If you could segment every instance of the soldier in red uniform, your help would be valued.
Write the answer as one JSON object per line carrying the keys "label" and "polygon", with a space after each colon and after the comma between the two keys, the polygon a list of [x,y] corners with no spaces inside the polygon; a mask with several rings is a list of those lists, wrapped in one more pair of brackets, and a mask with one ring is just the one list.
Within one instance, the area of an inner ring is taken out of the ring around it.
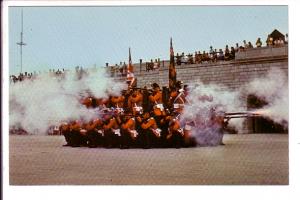
{"label": "soldier in red uniform", "polygon": [[153,108],[153,112],[155,116],[160,116],[165,115],[164,107],[163,104],[162,91],[160,89],[159,85],[156,83],[154,83],[152,84],[153,92],[149,97],[150,103],[152,104]]}
{"label": "soldier in red uniform", "polygon": [[142,132],[138,134],[142,137],[139,138],[143,141],[143,148],[157,147],[159,143],[159,139],[161,135],[161,129],[159,129],[156,122],[154,118],[150,116],[149,112],[145,112],[143,115],[143,118],[139,117],[137,117],[137,119],[141,124],[141,128]]}
{"label": "soldier in red uniform", "polygon": [[66,122],[62,123],[60,126],[60,130],[61,132],[64,136],[67,143],[64,145],[62,146],[71,146],[72,141],[71,140],[70,124]]}
{"label": "soldier in red uniform", "polygon": [[103,140],[104,134],[102,128],[102,126],[103,124],[101,119],[97,118],[98,119],[90,120],[90,121],[85,127],[87,131],[87,135],[88,145],[91,149],[92,148],[96,147],[101,146]]}
{"label": "soldier in red uniform", "polygon": [[70,132],[71,146],[73,147],[86,146],[87,144],[86,134],[85,132],[81,130],[81,124],[79,120],[75,120],[71,122],[70,127]]}
{"label": "soldier in red uniform", "polygon": [[182,127],[181,129],[179,118],[179,114],[173,116],[169,123],[169,129],[168,133],[169,133],[166,138],[170,147],[180,148],[183,144],[183,140],[184,132]]}
{"label": "soldier in red uniform", "polygon": [[121,126],[121,148],[127,148],[135,146],[135,143],[138,136],[138,132],[136,130],[136,121],[134,117],[129,115],[123,115],[125,116],[121,116],[122,122],[123,122]]}
{"label": "soldier in red uniform", "polygon": [[143,111],[143,106],[142,108],[143,100],[143,96],[141,92],[139,91],[141,90],[134,90],[130,96],[129,95],[128,102],[128,106],[129,110],[133,115],[137,115],[142,113]]}
{"label": "soldier in red uniform", "polygon": [[111,116],[112,117],[108,117],[104,122],[103,128],[104,130],[104,147],[109,148],[119,147],[120,143],[120,139],[121,135],[120,128],[119,124],[121,124],[119,117]]}

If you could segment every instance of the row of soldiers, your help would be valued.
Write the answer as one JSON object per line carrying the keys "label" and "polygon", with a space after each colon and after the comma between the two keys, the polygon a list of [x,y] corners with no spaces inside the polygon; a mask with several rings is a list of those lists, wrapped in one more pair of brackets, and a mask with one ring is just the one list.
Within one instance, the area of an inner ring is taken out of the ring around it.
{"label": "row of soldiers", "polygon": [[[180,117],[183,111],[183,107],[186,102],[187,88],[182,86],[182,82],[178,81],[174,89],[170,91],[166,88],[161,89],[157,83],[152,84],[152,89],[140,88],[132,88],[125,91],[119,96],[111,96],[107,99],[99,99],[91,97],[83,98],[82,103],[88,108],[99,108],[99,117],[87,122],[83,120],[76,120],[60,125],[60,131],[65,137],[68,146],[76,147],[81,146],[113,148],[155,148],[172,147],[176,148],[194,146],[196,145],[196,141],[191,135],[193,122],[184,122],[180,121]],[[222,123],[224,120],[216,118],[211,119],[212,123]]]}

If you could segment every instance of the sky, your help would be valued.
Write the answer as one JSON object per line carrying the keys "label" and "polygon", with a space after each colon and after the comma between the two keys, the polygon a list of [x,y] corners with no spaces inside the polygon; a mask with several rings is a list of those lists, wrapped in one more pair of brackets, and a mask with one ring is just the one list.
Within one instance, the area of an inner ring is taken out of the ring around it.
{"label": "sky", "polygon": [[122,62],[128,63],[128,48],[131,47],[132,60],[135,64],[141,59],[148,61],[156,58],[169,59],[169,50],[170,36],[173,40],[174,53],[193,53],[197,51],[208,51],[210,46],[214,48],[225,48],[226,44],[233,46],[237,43],[242,44],[242,40],[251,41],[254,45],[257,38],[261,37],[264,43],[267,37],[275,28],[284,34],[288,32],[288,6],[129,6],[97,7],[9,7],[9,74],[16,74],[20,73],[20,49],[16,43],[20,41],[21,23],[21,12],[22,8],[24,18],[23,41],[27,44],[23,48],[23,72],[44,71],[51,69],[66,69],[78,66],[87,67],[96,66],[101,67],[108,63],[112,65]]}

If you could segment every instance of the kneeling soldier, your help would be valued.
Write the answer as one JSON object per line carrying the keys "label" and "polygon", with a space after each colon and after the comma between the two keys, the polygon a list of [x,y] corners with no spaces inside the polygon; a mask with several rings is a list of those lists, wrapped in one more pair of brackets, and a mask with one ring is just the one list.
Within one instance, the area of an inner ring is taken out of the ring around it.
{"label": "kneeling soldier", "polygon": [[104,130],[104,141],[105,139],[104,147],[109,148],[115,147],[119,147],[119,141],[121,136],[119,124],[120,124],[118,117],[115,117],[113,116],[109,118],[104,122],[103,128]]}
{"label": "kneeling soldier", "polygon": [[143,146],[144,148],[157,147],[159,143],[159,139],[161,135],[161,129],[159,129],[154,118],[150,116],[149,112],[145,112],[143,115],[143,119],[142,119],[138,117],[137,120],[141,121],[141,125],[142,131],[141,135],[144,139],[144,144]]}
{"label": "kneeling soldier", "polygon": [[123,124],[121,126],[121,148],[128,148],[134,146],[136,145],[134,144],[137,138],[138,134],[135,127],[136,127],[135,118],[128,115],[121,117],[124,119],[122,120]]}

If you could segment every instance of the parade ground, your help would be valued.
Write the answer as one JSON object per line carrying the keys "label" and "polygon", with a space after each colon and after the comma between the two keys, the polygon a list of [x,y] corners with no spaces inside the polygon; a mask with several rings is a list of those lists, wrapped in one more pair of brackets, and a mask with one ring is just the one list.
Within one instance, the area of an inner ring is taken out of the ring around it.
{"label": "parade ground", "polygon": [[289,185],[288,134],[239,134],[237,135],[225,135],[224,146],[171,149],[113,149],[78,147],[80,148],[62,147],[65,142],[63,136],[9,135],[9,179],[10,185],[141,185],[168,185],[173,184],[182,185]]}

